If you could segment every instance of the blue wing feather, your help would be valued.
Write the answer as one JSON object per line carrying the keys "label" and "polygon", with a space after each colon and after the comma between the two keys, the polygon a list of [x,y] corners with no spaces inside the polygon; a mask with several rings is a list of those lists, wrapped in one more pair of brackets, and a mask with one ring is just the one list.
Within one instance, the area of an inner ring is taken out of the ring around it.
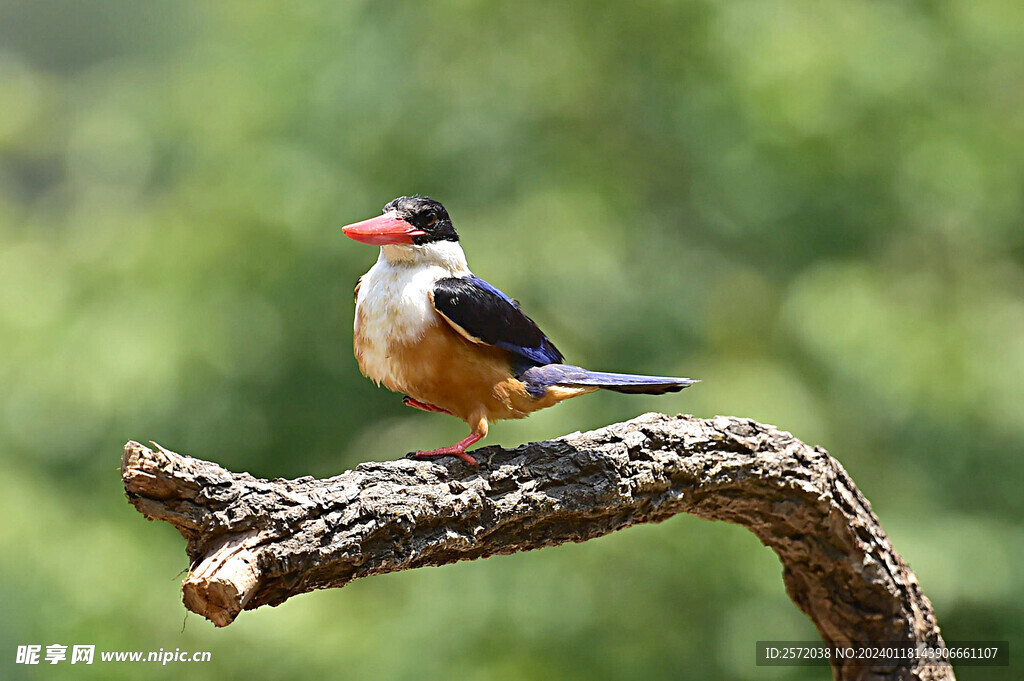
{"label": "blue wing feather", "polygon": [[471,275],[465,278],[465,280],[486,291],[496,296],[508,304],[518,309],[518,304],[512,298],[496,287],[476,275]]}
{"label": "blue wing feather", "polygon": [[507,350],[517,356],[517,371],[522,371],[530,366],[561,363],[564,359],[561,353],[532,320],[521,310],[516,302],[499,289],[474,274],[467,277],[455,277],[442,279],[435,283],[432,296],[435,309],[452,324],[480,342]]}

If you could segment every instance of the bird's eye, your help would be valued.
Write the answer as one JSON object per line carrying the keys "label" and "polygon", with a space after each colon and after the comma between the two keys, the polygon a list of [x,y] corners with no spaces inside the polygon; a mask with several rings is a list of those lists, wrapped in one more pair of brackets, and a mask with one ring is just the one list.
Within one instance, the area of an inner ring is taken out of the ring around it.
{"label": "bird's eye", "polygon": [[424,223],[427,228],[432,227],[436,224],[438,219],[436,213],[430,211],[425,217]]}

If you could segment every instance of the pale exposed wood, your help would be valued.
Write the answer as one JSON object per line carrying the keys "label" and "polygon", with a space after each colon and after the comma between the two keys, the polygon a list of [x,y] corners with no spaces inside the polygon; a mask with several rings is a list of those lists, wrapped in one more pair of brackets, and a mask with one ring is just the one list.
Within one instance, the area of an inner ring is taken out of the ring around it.
{"label": "pale exposed wood", "polygon": [[[121,471],[129,499],[147,518],[168,521],[184,535],[193,568],[183,584],[185,606],[224,627],[244,609],[279,604],[293,595],[321,588],[339,587],[356,578],[590,539],[638,523],[660,521],[680,512],[744,525],[780,556],[787,592],[828,642],[902,641],[933,646],[943,643],[932,609],[913,572],[896,552],[868,504],[841,465],[821,448],[812,448],[778,429],[745,419],[718,417],[714,419],[648,414],[631,421],[509,450],[489,446],[474,452],[481,465],[475,469],[457,459],[371,462],[329,479],[261,480],[211,463],[129,441],[125,448]],[[951,667],[908,664],[897,668],[833,667],[837,679],[954,679]]]}

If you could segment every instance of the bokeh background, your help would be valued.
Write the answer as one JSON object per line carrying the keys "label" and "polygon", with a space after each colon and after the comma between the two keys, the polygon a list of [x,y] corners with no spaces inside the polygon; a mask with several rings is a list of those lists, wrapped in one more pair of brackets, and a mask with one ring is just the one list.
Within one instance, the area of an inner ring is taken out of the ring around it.
{"label": "bokeh background", "polygon": [[[594,368],[689,375],[704,381],[686,393],[658,398],[597,394],[492,430],[491,442],[513,445],[658,411],[741,415],[769,422],[828,449],[849,469],[932,599],[946,639],[1024,640],[1024,61],[1024,5],[1017,0],[860,1],[742,0],[346,2],[1,0],[0,13],[0,673],[5,679],[102,678],[825,679],[826,669],[754,667],[755,640],[816,637],[784,592],[777,558],[741,528],[681,517],[578,545],[379,577],[246,614],[224,631],[183,610],[179,598],[184,543],[169,526],[147,523],[124,499],[117,466],[125,440],[149,440],[261,476],[325,475],[462,437],[461,422],[413,411],[360,376],[350,352],[353,284],[377,253],[342,237],[340,225],[374,215],[394,196],[418,192],[441,199],[452,213],[475,271],[518,298],[571,360]],[[15,666],[17,644],[95,644],[98,650],[209,650],[207,664]],[[960,668],[961,679],[1012,678],[1015,669]]]}

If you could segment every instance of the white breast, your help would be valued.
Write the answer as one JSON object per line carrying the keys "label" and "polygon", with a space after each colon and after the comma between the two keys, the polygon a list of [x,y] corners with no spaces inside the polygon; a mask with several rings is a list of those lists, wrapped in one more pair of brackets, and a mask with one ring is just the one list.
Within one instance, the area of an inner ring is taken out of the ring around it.
{"label": "white breast", "polygon": [[446,241],[417,247],[389,246],[382,248],[378,261],[361,279],[357,298],[354,330],[356,341],[356,355],[362,372],[379,384],[383,383],[393,390],[403,391],[404,380],[402,368],[391,361],[390,346],[397,343],[411,344],[422,338],[427,329],[440,321],[428,295],[437,280],[448,277],[469,275],[469,271],[461,247],[455,242]]}

